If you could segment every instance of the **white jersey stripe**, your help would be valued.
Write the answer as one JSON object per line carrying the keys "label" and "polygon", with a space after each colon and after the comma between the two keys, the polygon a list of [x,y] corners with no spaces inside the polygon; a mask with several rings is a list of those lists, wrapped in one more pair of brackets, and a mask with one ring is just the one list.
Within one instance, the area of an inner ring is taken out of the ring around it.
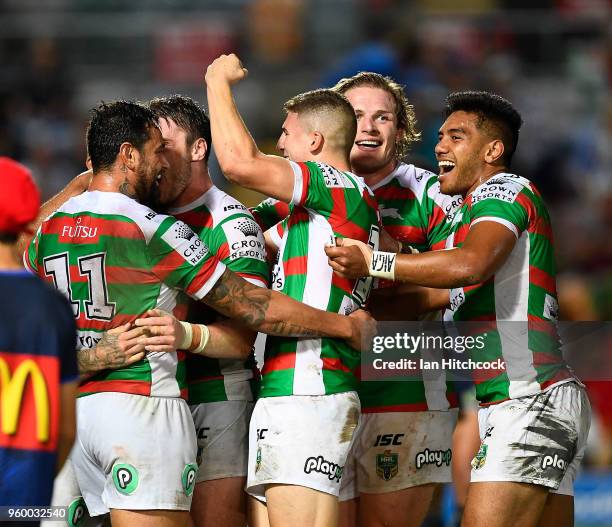
{"label": "white jersey stripe", "polygon": [[513,232],[516,238],[518,238],[519,234],[517,229],[515,225],[511,222],[503,218],[496,217],[490,216],[484,216],[479,218],[478,218],[471,222],[470,228],[477,224],[481,222],[488,221],[494,222],[503,225]]}
{"label": "white jersey stripe", "polygon": [[[302,301],[306,304],[322,310],[327,310],[331,292],[332,271],[323,247],[333,239],[333,230],[327,220],[321,215],[309,210],[307,268],[306,279]],[[322,372],[323,364],[320,356],[321,344],[321,339],[302,339],[297,344],[296,362],[294,372],[293,393],[297,395],[314,395],[325,394],[325,389]]]}
{"label": "white jersey stripe", "polygon": [[[496,317],[498,322],[509,321],[528,321],[529,273],[529,263],[530,241],[527,233],[522,233],[504,266],[495,274],[494,287]],[[503,356],[509,380],[509,397],[515,398],[539,392],[540,387],[536,380],[537,373],[533,363],[533,353],[529,350],[528,339],[528,327],[526,323],[507,323],[498,324],[498,330],[501,342]]]}

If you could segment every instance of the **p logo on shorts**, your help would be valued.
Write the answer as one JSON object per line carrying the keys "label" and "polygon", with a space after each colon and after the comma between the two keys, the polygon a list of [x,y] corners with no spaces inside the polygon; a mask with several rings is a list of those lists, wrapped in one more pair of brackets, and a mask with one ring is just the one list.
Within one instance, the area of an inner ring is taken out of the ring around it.
{"label": "p logo on shorts", "polygon": [[193,492],[195,484],[197,469],[197,465],[193,464],[187,464],[183,470],[182,479],[183,488],[186,495],[190,496]]}
{"label": "p logo on shorts", "polygon": [[88,512],[84,499],[82,497],[78,497],[71,502],[68,507],[67,512],[67,523],[69,527],[83,527],[85,523]]}
{"label": "p logo on shorts", "polygon": [[137,471],[135,467],[129,464],[116,464],[113,466],[112,473],[113,481],[116,488],[119,492],[125,495],[130,495],[136,490],[139,480]]}

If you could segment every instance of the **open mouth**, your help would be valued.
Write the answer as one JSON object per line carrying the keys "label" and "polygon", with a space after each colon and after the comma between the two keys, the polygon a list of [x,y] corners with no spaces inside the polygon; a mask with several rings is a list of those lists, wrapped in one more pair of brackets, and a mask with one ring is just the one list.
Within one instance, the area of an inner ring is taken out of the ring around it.
{"label": "open mouth", "polygon": [[445,175],[452,171],[455,167],[455,163],[451,161],[447,160],[442,160],[438,162],[439,168],[439,174],[441,175]]}
{"label": "open mouth", "polygon": [[362,140],[360,141],[356,141],[355,143],[359,148],[360,150],[369,151],[373,150],[381,146],[382,145],[382,141],[372,140]]}

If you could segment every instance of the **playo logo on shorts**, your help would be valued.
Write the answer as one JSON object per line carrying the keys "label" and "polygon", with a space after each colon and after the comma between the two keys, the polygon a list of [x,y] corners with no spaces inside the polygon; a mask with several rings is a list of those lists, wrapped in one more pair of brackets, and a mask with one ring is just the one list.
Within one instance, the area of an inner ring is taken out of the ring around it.
{"label": "playo logo on shorts", "polygon": [[113,481],[117,490],[124,495],[131,495],[136,489],[139,482],[138,473],[135,467],[129,464],[115,464],[112,469],[112,473]]}
{"label": "playo logo on shorts", "polygon": [[186,495],[189,496],[192,494],[195,486],[196,475],[198,466],[194,464],[187,464],[183,470],[182,479],[183,488]]}
{"label": "playo logo on shorts", "polygon": [[554,457],[549,455],[543,457],[541,465],[542,469],[547,469],[545,468],[551,467],[563,471],[565,471],[567,464],[565,460],[561,458],[555,453]]}

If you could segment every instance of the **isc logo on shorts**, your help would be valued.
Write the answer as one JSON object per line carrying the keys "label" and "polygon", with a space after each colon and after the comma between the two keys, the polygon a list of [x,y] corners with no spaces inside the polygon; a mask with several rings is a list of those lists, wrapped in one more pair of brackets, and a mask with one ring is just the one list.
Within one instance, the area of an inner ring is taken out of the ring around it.
{"label": "isc logo on shorts", "polygon": [[553,456],[548,455],[543,457],[541,465],[542,469],[547,469],[545,468],[551,467],[560,470],[565,471],[567,467],[567,462],[561,458],[556,454]]}

